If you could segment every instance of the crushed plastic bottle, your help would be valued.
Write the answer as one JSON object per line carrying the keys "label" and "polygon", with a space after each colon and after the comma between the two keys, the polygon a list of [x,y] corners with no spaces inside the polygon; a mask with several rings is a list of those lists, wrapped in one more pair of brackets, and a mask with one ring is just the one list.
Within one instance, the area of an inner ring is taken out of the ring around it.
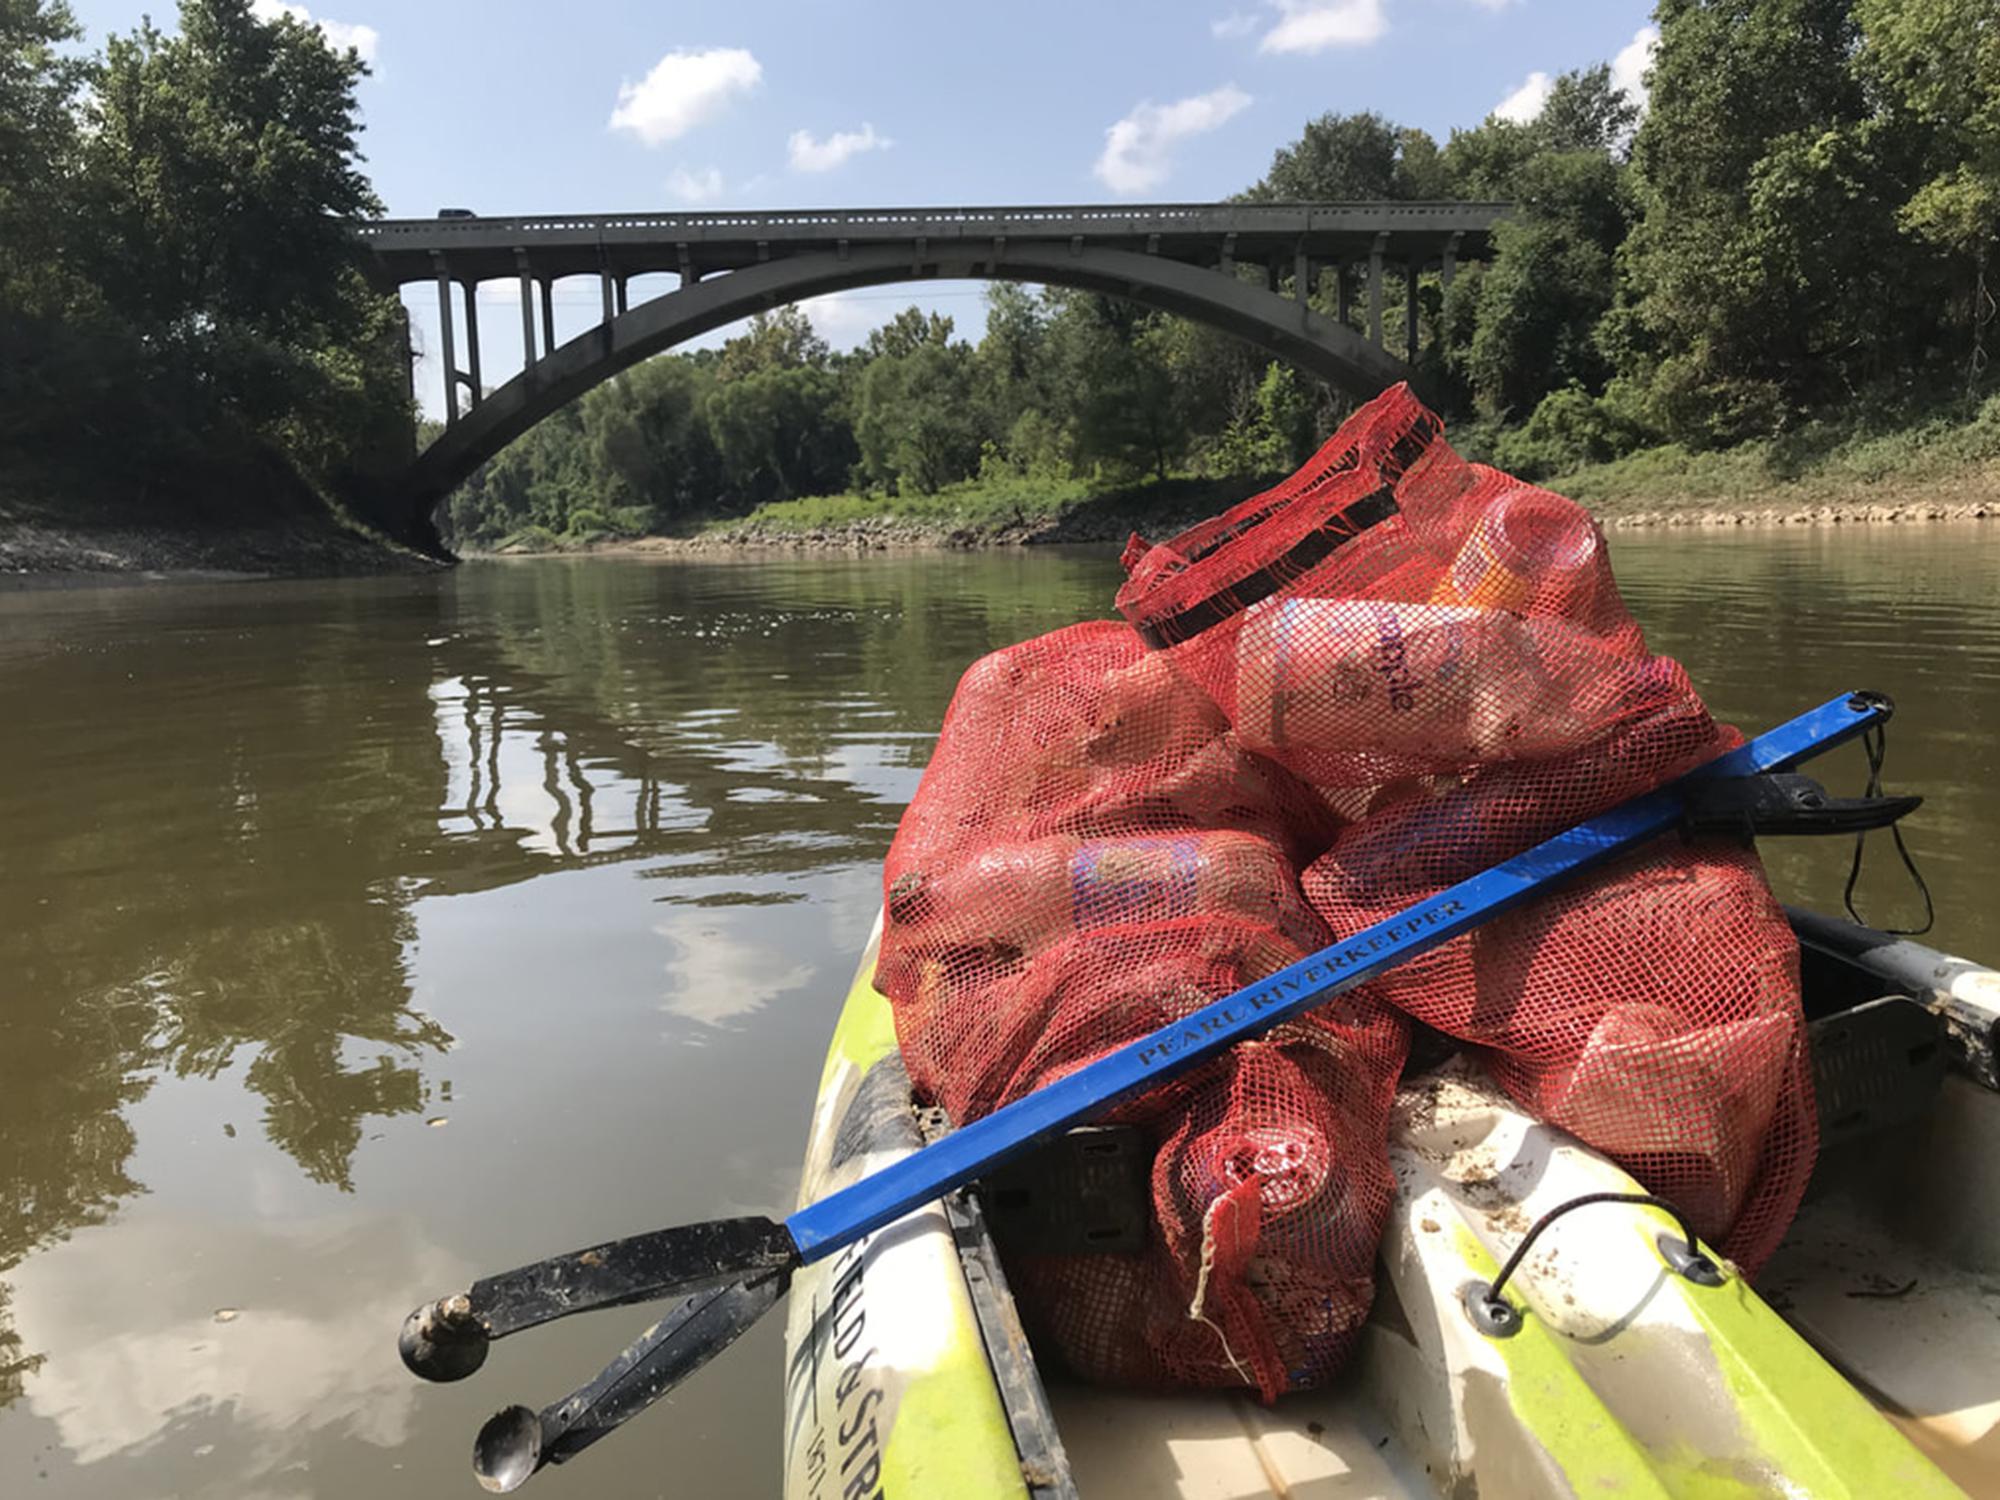
{"label": "crushed plastic bottle", "polygon": [[1526,612],[1541,594],[1559,595],[1598,565],[1599,537],[1586,512],[1572,501],[1535,487],[1516,486],[1489,502],[1433,594],[1432,602],[1520,612]]}

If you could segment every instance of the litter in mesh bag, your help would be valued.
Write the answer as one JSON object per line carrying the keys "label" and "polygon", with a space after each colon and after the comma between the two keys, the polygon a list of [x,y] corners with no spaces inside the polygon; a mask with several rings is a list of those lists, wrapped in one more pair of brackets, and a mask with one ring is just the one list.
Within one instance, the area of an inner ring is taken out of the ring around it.
{"label": "litter in mesh bag", "polygon": [[[964,1124],[1304,956],[1332,938],[1300,894],[1297,872],[1339,826],[1323,804],[1282,768],[1243,749],[1214,703],[1120,622],[1075,626],[983,658],[961,679],[931,763],[886,859],[884,930],[875,984],[892,1002],[903,1054],[918,1092]],[[1121,1108],[1113,1118],[1149,1131],[1156,1151],[1151,1244],[1140,1254],[1010,1261],[1028,1320],[1069,1365],[1098,1378],[1150,1385],[1254,1385],[1268,1397],[1331,1373],[1371,1304],[1373,1261],[1390,1198],[1385,1129],[1408,1026],[1400,1015],[1366,998],[1327,1007]]]}
{"label": "litter in mesh bag", "polygon": [[[1452,453],[1434,417],[1400,387],[1358,411],[1296,476],[1165,543],[1127,547],[1120,622],[1082,624],[983,657],[961,679],[931,763],[887,857],[879,988],[890,1000],[914,1087],[964,1124],[1303,956],[1680,773],[1739,741],[1712,720],[1677,663],[1650,655],[1614,584],[1602,535],[1582,507]],[[1370,1309],[1374,1256],[1390,1200],[1386,1124],[1413,1017],[1481,1051],[1513,1098],[1608,1154],[1689,1212],[1698,1230],[1753,1272],[1791,1220],[1817,1146],[1793,939],[1748,849],[1665,842],[1453,941],[1141,1098],[1112,1116],[1151,1135],[1154,1236],[1142,1254],[1014,1257],[1009,1266],[1030,1328],[1080,1373],[1134,1385],[1252,1385],[1268,1398],[1331,1376]]]}
{"label": "litter in mesh bag", "polygon": [[[1347,824],[1303,876],[1306,898],[1336,932],[1351,932],[1713,757],[1738,737],[1712,721],[1677,663],[1650,655],[1614,584],[1602,535],[1582,506],[1453,455],[1429,414],[1401,387],[1363,408],[1290,485],[1298,493],[1278,506],[1259,499],[1160,547],[1130,546],[1120,607],[1138,631],[1211,696],[1246,746],[1292,769]],[[1817,1148],[1793,939],[1752,854],[1661,844],[1618,872],[1582,882],[1384,975],[1368,991],[1456,1039],[1489,1049],[1497,1078],[1524,1104],[1609,1155],[1688,1210],[1698,1229],[1752,1271],[1774,1249],[1800,1198]]]}

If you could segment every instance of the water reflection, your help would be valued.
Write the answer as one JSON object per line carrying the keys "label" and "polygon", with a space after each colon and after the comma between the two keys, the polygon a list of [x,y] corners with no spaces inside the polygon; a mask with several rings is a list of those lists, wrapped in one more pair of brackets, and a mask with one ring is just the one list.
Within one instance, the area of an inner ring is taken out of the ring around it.
{"label": "water reflection", "polygon": [[[134,1227],[124,1243],[94,1237],[63,1256],[37,1260],[17,1277],[16,1318],[25,1338],[62,1352],[32,1381],[32,1408],[53,1430],[69,1462],[82,1467],[159,1446],[222,1449],[212,1481],[241,1495],[269,1482],[302,1456],[290,1430],[303,1424],[324,1437],[393,1449],[406,1438],[418,1394],[394,1358],[382,1359],[380,1328],[394,1328],[407,1310],[403,1289],[412,1274],[450,1277],[457,1269],[450,1258],[408,1236],[375,1242],[320,1223],[274,1226],[234,1237],[232,1282],[295,1289],[280,1300],[265,1292],[252,1307],[213,1310],[199,1306],[220,1279],[204,1262],[215,1240],[214,1225],[170,1218]],[[307,1288],[332,1276],[358,1291],[336,1304],[316,1302]],[[127,1274],[135,1255],[156,1270],[141,1281]],[[187,1311],[162,1317],[160,1305]]]}
{"label": "water reflection", "polygon": [[[1117,575],[1111,556],[1040,554],[675,566],[596,562],[470,567],[447,579],[0,595],[0,1087],[0,1493],[424,1494],[463,1484],[465,1439],[497,1398],[551,1399],[633,1331],[604,1319],[545,1330],[511,1368],[519,1385],[416,1390],[384,1338],[416,1296],[583,1239],[787,1203],[829,1025],[878,899],[877,867],[961,668],[980,652],[1107,609]],[[1889,767],[1933,797],[1912,836],[1939,886],[1942,940],[1980,954],[2000,947],[1978,895],[2000,870],[1991,788],[2000,722],[2000,627],[1980,546],[1935,537],[1619,540],[1619,573],[1657,646],[1680,654],[1720,712],[1759,725],[1861,681],[1904,698]],[[776,1485],[777,1334],[758,1330],[648,1422],[650,1431],[536,1483],[596,1494],[654,1494],[668,1443],[680,1484],[714,1493],[770,1493]],[[1838,900],[1838,861],[1803,846],[1776,852],[1773,868],[1816,901]]]}
{"label": "water reflection", "polygon": [[[604,1222],[606,1182],[652,1182],[626,1229],[667,1217],[666,1195],[687,1191],[681,1217],[780,1204],[788,1195],[826,1021],[782,1027],[787,1009],[834,1004],[874,903],[874,866],[918,773],[949,686],[971,655],[1085,609],[1103,560],[1059,565],[1035,586],[943,591],[916,569],[469,568],[453,579],[99,591],[0,598],[0,780],[10,832],[0,854],[0,1402],[0,1491],[31,1475],[126,1493],[148,1454],[165,1466],[151,1487],[238,1495],[304,1472],[380,1475],[340,1442],[394,1450],[413,1421],[465,1424],[432,1438],[453,1479],[470,1419],[442,1398],[420,1405],[384,1340],[413,1294]],[[701,1137],[709,1170],[692,1181],[652,1143],[656,1130]],[[768,1488],[770,1453],[720,1458],[716,1480]],[[786,1108],[745,1116],[739,1104],[775,1077]],[[723,1061],[711,1077],[670,1061],[700,1054]]]}

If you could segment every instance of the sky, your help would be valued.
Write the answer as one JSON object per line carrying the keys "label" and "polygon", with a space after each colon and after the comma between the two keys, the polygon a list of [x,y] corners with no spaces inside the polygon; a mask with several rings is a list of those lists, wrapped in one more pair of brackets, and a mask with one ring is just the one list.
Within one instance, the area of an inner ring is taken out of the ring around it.
{"label": "sky", "polygon": [[[893,4],[878,0],[341,0],[253,0],[261,14],[289,13],[362,52],[374,71],[359,89],[368,172],[391,215],[429,217],[445,206],[491,214],[1215,200],[1249,186],[1313,116],[1370,109],[1443,138],[1494,113],[1531,118],[1555,74],[1605,61],[1636,88],[1651,33],[1649,0],[1180,0]],[[911,302],[948,314],[968,338],[984,327],[978,284],[935,282],[844,293],[807,304],[815,325],[836,347],[849,347]],[[496,281],[480,290],[483,377],[492,387],[520,369],[517,285]],[[173,0],[71,0],[93,44],[151,11],[166,26]],[[597,319],[598,288],[580,281],[558,286],[558,338],[571,337]],[[435,290],[406,288],[419,355],[437,347]],[[417,388],[427,412],[441,412],[441,381],[421,356]],[[671,277],[633,283],[634,300],[671,289]]]}

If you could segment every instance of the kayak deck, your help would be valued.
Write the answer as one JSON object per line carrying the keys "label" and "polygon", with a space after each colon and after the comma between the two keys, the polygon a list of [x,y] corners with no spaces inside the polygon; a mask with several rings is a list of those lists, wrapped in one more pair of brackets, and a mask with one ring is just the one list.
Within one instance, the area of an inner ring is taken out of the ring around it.
{"label": "kayak deck", "polygon": [[[1509,1290],[1529,1312],[1519,1336],[1499,1341],[1476,1332],[1461,1303],[1466,1282],[1488,1277],[1539,1216],[1584,1192],[1640,1190],[1616,1165],[1513,1107],[1472,1064],[1457,1060],[1404,1084],[1391,1133],[1398,1192],[1385,1242],[1375,1310],[1351,1366],[1334,1385],[1264,1406],[1246,1394],[1112,1391],[1052,1376],[1044,1388],[972,1194],[922,1210],[795,1279],[787,1338],[786,1494],[792,1498],[872,1495],[1285,1497],[1436,1496],[1475,1482],[1481,1496],[1618,1488],[1622,1493],[1942,1494],[1994,1490],[2000,1467],[2000,1301],[2000,1232],[1967,1189],[2000,1150],[2000,1115],[1988,1090],[1951,1076],[1921,1117],[1827,1152],[1805,1211],[1754,1294],[1736,1277],[1719,1289],[1694,1288],[1670,1271],[1654,1241],[1671,1221],[1650,1208],[1596,1206],[1552,1223]],[[922,1144],[886,1001],[872,990],[872,940],[828,1051],[799,1197],[811,1201]]]}

